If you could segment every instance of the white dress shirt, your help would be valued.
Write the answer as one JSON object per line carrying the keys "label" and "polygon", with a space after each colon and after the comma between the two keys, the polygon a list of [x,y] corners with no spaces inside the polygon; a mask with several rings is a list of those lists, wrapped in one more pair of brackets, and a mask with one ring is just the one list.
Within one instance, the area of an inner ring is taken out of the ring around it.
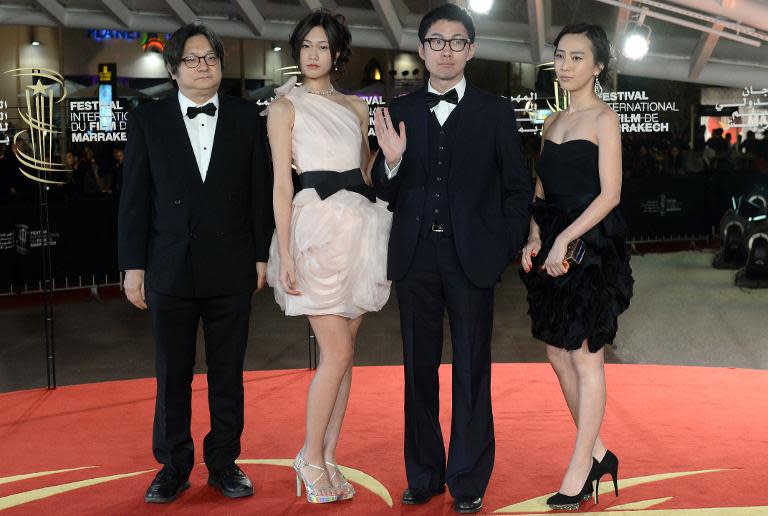
{"label": "white dress shirt", "polygon": [[[183,118],[202,180],[205,181],[210,161],[219,111],[219,99],[217,94],[207,101],[199,105],[190,100],[179,91],[178,96],[180,107],[182,112]],[[212,117],[200,112],[193,120],[186,115],[188,107],[200,107],[212,102],[217,108],[216,112]]]}
{"label": "white dress shirt", "polygon": [[[441,127],[445,122],[457,105],[443,100],[429,110],[434,113]],[[466,79],[463,77],[453,88],[449,88],[446,92],[454,88],[457,92],[459,103],[464,96],[466,89]],[[402,157],[399,162],[391,170],[385,160],[385,171],[389,179],[392,179],[396,174],[402,161]],[[427,92],[434,93],[439,95],[442,94],[432,87],[431,80],[428,83]]]}

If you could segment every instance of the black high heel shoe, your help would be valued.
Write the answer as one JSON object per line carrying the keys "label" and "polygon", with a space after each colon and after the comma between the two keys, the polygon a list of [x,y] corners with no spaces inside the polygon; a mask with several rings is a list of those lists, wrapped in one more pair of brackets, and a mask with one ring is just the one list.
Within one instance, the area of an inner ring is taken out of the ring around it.
{"label": "black high heel shoe", "polygon": [[618,496],[618,467],[619,461],[616,455],[609,450],[607,450],[602,460],[600,461],[596,479],[596,504],[598,495],[600,479],[604,474],[610,474],[613,482],[615,495]]}
{"label": "black high heel shoe", "polygon": [[549,498],[546,502],[549,507],[556,510],[564,510],[575,511],[579,510],[581,503],[589,499],[593,493],[593,483],[598,477],[600,464],[593,458],[592,466],[589,473],[583,488],[578,494],[571,496],[563,494],[559,492]]}

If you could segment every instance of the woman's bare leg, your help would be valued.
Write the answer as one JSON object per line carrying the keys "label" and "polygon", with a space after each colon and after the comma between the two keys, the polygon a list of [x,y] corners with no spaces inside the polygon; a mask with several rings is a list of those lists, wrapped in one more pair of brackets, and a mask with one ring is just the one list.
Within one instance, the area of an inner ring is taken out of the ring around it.
{"label": "woman's bare leg", "polygon": [[[324,468],[324,445],[325,437],[342,383],[351,366],[353,357],[353,346],[348,319],[333,315],[309,316],[310,323],[316,336],[321,355],[319,363],[309,389],[307,401],[306,435],[303,450],[304,459],[311,464]],[[311,481],[323,473],[306,466],[301,472]],[[316,488],[331,488],[330,475],[326,474],[316,482]]]}

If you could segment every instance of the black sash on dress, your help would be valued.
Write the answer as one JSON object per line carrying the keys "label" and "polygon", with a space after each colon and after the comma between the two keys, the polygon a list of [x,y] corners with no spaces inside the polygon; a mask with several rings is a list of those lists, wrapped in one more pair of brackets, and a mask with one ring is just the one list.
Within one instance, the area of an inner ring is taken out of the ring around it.
{"label": "black sash on dress", "polygon": [[341,172],[331,171],[306,171],[299,174],[299,180],[302,189],[307,188],[314,188],[321,199],[325,199],[342,189],[357,193],[365,197],[371,202],[376,202],[376,196],[373,188],[365,183],[361,169],[357,168]]}

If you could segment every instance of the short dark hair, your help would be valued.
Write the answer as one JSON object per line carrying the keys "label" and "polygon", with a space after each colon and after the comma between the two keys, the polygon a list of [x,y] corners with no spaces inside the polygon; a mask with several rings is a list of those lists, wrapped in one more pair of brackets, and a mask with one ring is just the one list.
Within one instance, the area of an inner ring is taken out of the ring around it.
{"label": "short dark hair", "polygon": [[595,24],[579,23],[573,23],[565,26],[560,32],[554,40],[555,51],[562,37],[568,34],[584,34],[590,41],[592,46],[595,62],[604,66],[598,77],[598,81],[604,82],[608,79],[610,72],[609,66],[613,55],[611,45],[604,30],[601,26]]}
{"label": "short dark hair", "polygon": [[333,71],[341,72],[351,56],[351,34],[347,26],[344,16],[340,14],[335,14],[325,8],[315,10],[300,20],[290,35],[289,42],[293,59],[299,65],[302,44],[309,32],[315,27],[322,27],[326,34],[336,70]]}
{"label": "short dark hair", "polygon": [[431,26],[438,20],[446,20],[459,22],[463,24],[467,32],[470,42],[474,43],[476,34],[474,22],[470,13],[468,10],[455,4],[444,4],[429,11],[421,20],[419,25],[418,34],[419,39],[423,44]]}
{"label": "short dark hair", "polygon": [[190,38],[197,35],[202,35],[206,37],[218,59],[222,67],[224,63],[224,49],[222,41],[219,36],[206,26],[202,24],[191,23],[183,26],[173,33],[171,37],[165,44],[163,55],[164,62],[173,74],[178,73],[178,68],[181,62],[186,41]]}

